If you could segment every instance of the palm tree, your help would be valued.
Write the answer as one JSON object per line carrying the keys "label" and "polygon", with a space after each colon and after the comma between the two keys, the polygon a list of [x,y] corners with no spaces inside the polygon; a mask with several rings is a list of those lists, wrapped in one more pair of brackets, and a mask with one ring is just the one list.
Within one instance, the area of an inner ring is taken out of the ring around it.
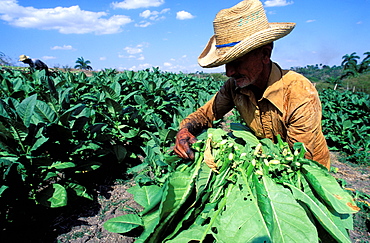
{"label": "palm tree", "polygon": [[359,66],[359,73],[363,73],[369,71],[370,71],[370,52],[366,52],[363,54],[367,56],[362,60],[362,61]]}
{"label": "palm tree", "polygon": [[361,58],[355,54],[357,53],[355,52],[353,52],[353,53],[349,55],[347,54],[342,57],[343,60],[341,64],[342,65],[344,70],[344,74],[341,77],[341,79],[351,76],[355,76],[358,74],[357,65],[357,59]]}
{"label": "palm tree", "polygon": [[84,58],[83,57],[79,57],[76,61],[75,63],[77,63],[74,68],[85,70],[92,70],[92,67],[89,65],[88,64],[92,63],[88,60],[84,60]]}
{"label": "palm tree", "polygon": [[353,53],[349,55],[347,54],[342,57],[343,60],[341,64],[342,65],[344,69],[356,67],[357,65],[357,60],[355,59],[360,59],[360,57],[356,55],[356,52],[353,52]]}

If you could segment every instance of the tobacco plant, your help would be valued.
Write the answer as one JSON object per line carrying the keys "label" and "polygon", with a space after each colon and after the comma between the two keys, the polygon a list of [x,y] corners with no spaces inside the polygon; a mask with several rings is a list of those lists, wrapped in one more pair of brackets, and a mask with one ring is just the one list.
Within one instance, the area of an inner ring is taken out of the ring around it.
{"label": "tobacco plant", "polygon": [[365,93],[348,91],[343,91],[327,89],[320,93],[320,97],[322,102],[323,116],[322,123],[323,127],[323,131],[331,151],[340,151],[348,155],[348,160],[354,163],[359,164],[369,165],[370,155],[370,95]]}
{"label": "tobacco plant", "polygon": [[[274,144],[268,139],[259,140],[250,132],[243,130],[238,126],[230,133],[217,129],[208,129],[193,146],[196,151],[196,157],[194,162],[179,160],[172,163],[174,170],[163,185],[156,183],[138,184],[128,191],[133,194],[136,201],[143,206],[144,210],[135,214],[128,214],[105,221],[104,227],[111,232],[124,233],[139,229],[143,232],[135,242],[281,242],[350,242],[347,230],[353,227],[352,214],[359,210],[349,193],[343,190],[322,165],[304,158],[305,149],[302,143],[296,143],[292,149],[278,137],[278,144]],[[216,167],[212,169],[208,166],[212,162],[216,163]]]}
{"label": "tobacco plant", "polygon": [[94,73],[89,77],[82,72],[54,72],[48,77],[44,71],[37,71],[31,74],[19,71],[7,70],[0,70],[0,201],[5,217],[16,201],[32,199],[35,203],[51,207],[63,207],[76,196],[93,199],[93,192],[89,191],[94,179],[105,173],[118,170],[112,169],[118,167],[123,175],[128,168],[140,163],[139,156],[145,156],[146,167],[156,171],[157,176],[171,169],[165,164],[161,163],[175,135],[179,122],[193,110],[200,107],[222,84],[211,79],[199,79],[185,75],[160,72],[156,67],[151,70],[118,72],[110,69]]}

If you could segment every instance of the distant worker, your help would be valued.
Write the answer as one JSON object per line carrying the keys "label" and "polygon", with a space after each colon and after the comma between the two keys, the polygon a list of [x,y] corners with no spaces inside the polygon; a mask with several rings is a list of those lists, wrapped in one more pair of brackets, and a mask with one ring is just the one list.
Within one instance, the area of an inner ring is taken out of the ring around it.
{"label": "distant worker", "polygon": [[19,57],[19,61],[29,65],[30,67],[30,71],[33,72],[36,70],[45,70],[47,75],[48,74],[49,74],[48,66],[45,63],[38,59],[32,59],[28,56],[24,55],[20,55]]}
{"label": "distant worker", "polygon": [[56,97],[57,97],[57,93],[54,82],[51,77],[52,75],[49,71],[48,67],[45,63],[38,59],[30,59],[30,57],[25,55],[20,55],[19,57],[19,61],[29,65],[31,73],[35,72],[35,70],[45,70],[45,73],[47,77],[47,81],[48,87],[52,94]]}

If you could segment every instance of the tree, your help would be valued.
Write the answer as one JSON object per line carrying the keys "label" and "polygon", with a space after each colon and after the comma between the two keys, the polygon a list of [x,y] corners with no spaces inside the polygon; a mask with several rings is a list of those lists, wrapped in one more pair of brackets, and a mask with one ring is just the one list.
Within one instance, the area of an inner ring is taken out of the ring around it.
{"label": "tree", "polygon": [[79,57],[76,61],[77,62],[74,62],[78,64],[73,67],[75,68],[85,70],[92,70],[92,67],[88,64],[92,63],[88,60],[84,60],[84,58],[83,57]]}
{"label": "tree", "polygon": [[2,52],[0,52],[0,65],[10,65],[11,63],[11,62],[7,56]]}
{"label": "tree", "polygon": [[366,52],[363,54],[367,56],[362,60],[362,61],[359,66],[359,73],[364,73],[368,71],[370,71],[370,52]]}
{"label": "tree", "polygon": [[342,75],[341,79],[351,76],[355,76],[358,74],[357,65],[357,59],[360,59],[360,57],[356,55],[356,52],[353,52],[353,53],[349,55],[347,54],[342,57],[343,60],[341,64],[342,65],[344,70],[344,74]]}
{"label": "tree", "polygon": [[343,60],[341,64],[342,65],[344,69],[351,68],[355,67],[356,69],[357,64],[357,60],[355,59],[360,59],[360,57],[356,55],[356,52],[353,52],[353,53],[349,55],[347,54],[342,57]]}

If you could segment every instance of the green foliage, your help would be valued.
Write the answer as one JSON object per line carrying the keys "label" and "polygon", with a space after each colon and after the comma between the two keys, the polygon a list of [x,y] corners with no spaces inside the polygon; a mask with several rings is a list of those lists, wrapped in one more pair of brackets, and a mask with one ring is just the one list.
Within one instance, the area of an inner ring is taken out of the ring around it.
{"label": "green foliage", "polygon": [[304,67],[293,67],[290,69],[301,74],[307,78],[312,82],[317,83],[326,83],[333,84],[338,83],[340,82],[339,78],[341,77],[343,69],[341,66],[332,66],[332,67],[325,65],[319,65],[315,64],[317,65],[308,65]]}
{"label": "green foliage", "polygon": [[342,151],[349,155],[348,160],[354,163],[369,165],[370,153],[370,95],[363,93],[355,93],[351,91],[342,91],[327,89],[320,93],[320,98],[322,103],[323,115],[322,124],[325,137],[331,150]]}
{"label": "green foliage", "polygon": [[350,77],[357,77],[360,73],[364,73],[369,71],[370,69],[370,52],[366,52],[363,54],[367,56],[362,60],[360,64],[359,65],[357,59],[360,59],[360,57],[356,55],[356,52],[353,52],[353,53],[349,55],[347,54],[342,57],[343,59],[342,64],[344,71],[343,76],[342,74],[341,79],[347,78]]}
{"label": "green foliage", "polygon": [[342,84],[343,88],[352,90],[353,91],[363,92],[369,94],[370,94],[370,72],[366,72],[368,73],[362,73],[358,75],[355,77],[349,77],[345,79],[343,79]]}
{"label": "green foliage", "polygon": [[92,63],[88,60],[84,60],[84,58],[83,57],[79,57],[76,61],[75,63],[78,63],[73,67],[75,68],[83,70],[92,70],[92,67],[88,64]]}
{"label": "green foliage", "polygon": [[[123,233],[139,224],[143,228],[142,233],[136,242],[299,242],[311,242],[333,240],[340,242],[350,242],[347,230],[353,227],[352,214],[360,210],[353,204],[353,199],[322,166],[315,162],[303,158],[305,150],[301,143],[294,144],[294,153],[290,150],[289,146],[278,137],[278,145],[267,139],[258,140],[255,136],[239,127],[230,134],[220,129],[210,129],[198,137],[198,141],[193,147],[197,150],[195,162],[179,161],[171,164],[175,169],[160,188],[156,186],[152,191],[153,184],[140,184],[130,189],[136,201],[144,207],[144,212],[130,215],[136,219],[131,222],[126,219],[115,218],[107,221],[104,226],[109,231]],[[215,173],[205,164],[208,149],[218,167],[218,173]]]}
{"label": "green foliage", "polygon": [[194,77],[169,73],[163,73],[154,67],[153,71],[146,70],[137,72],[129,71],[119,73],[110,69],[94,73],[90,78],[83,73],[56,72],[51,76],[46,76],[44,71],[37,71],[32,74],[11,70],[0,70],[0,180],[1,184],[0,201],[9,207],[14,200],[24,200],[28,198],[49,207],[63,207],[75,196],[92,199],[92,195],[87,186],[100,174],[99,170],[116,167],[128,168],[138,163],[138,155],[145,156],[146,170],[152,170],[158,178],[171,168],[161,162],[174,139],[179,122],[186,116],[206,102],[222,83],[209,79],[199,79]]}

